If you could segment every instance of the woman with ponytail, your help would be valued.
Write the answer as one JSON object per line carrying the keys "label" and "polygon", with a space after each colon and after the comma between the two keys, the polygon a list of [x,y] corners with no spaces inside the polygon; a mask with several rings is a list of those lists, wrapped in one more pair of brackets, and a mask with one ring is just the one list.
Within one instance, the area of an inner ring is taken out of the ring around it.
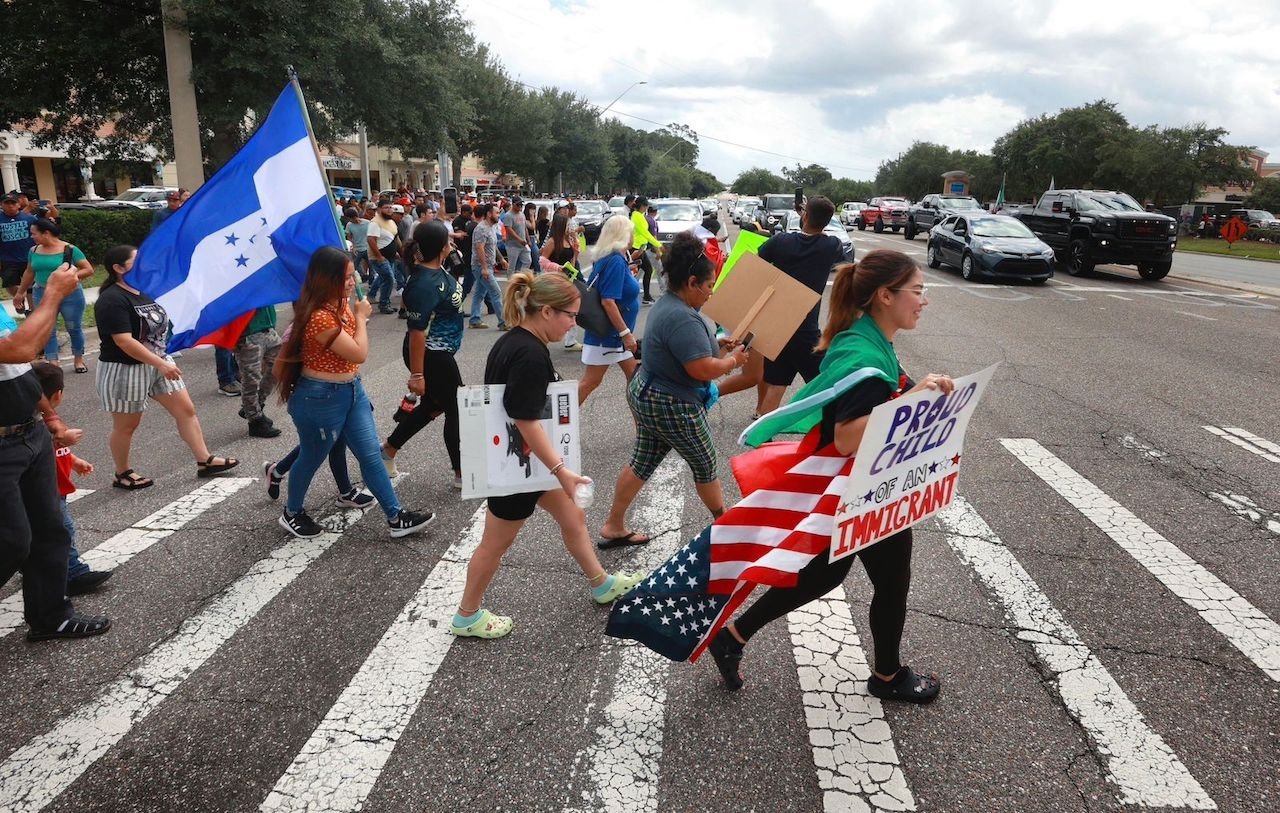
{"label": "woman with ponytail", "polygon": [[[815,449],[832,444],[841,455],[852,456],[857,450],[873,408],[900,395],[930,388],[950,393],[955,385],[948,375],[930,374],[917,385],[902,371],[892,343],[898,332],[915,328],[927,303],[923,273],[907,255],[894,250],[878,250],[868,253],[859,263],[838,265],[829,304],[828,319],[816,349],[826,351],[818,376],[799,391],[789,405],[756,421],[744,433],[747,445],[758,446],[780,433],[817,433]],[[856,553],[873,585],[870,618],[875,657],[867,691],[882,699],[926,703],[938,695],[940,684],[936,675],[920,675],[901,663],[899,649],[906,617],[912,544],[910,528]],[[736,690],[744,684],[738,670],[745,645],[763,626],[839,587],[852,567],[854,555],[830,563],[824,550],[799,571],[796,586],[771,588],[733,622],[720,629],[708,647],[729,690]]]}
{"label": "woman with ponytail", "polygon": [[450,627],[453,635],[493,639],[506,635],[512,628],[512,619],[481,608],[483,597],[505,553],[537,506],[545,509],[560,526],[564,545],[588,579],[594,601],[606,605],[632,588],[643,578],[643,573],[606,573],[596,556],[587,530],[585,512],[573,501],[577,488],[592,481],[567,468],[541,423],[550,383],[561,380],[554,368],[547,344],[560,340],[575,321],[580,300],[577,289],[566,276],[556,273],[536,275],[523,271],[512,275],[507,287],[502,318],[512,328],[494,344],[487,359],[484,384],[504,384],[503,405],[531,455],[537,457],[557,479],[561,488],[489,498],[483,536],[469,564],[463,595]]}

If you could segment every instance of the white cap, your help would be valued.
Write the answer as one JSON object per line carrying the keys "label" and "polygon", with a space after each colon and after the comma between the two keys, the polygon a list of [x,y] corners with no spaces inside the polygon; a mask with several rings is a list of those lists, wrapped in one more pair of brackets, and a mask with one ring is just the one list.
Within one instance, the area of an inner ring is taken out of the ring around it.
{"label": "white cap", "polygon": [[391,208],[393,214],[404,214],[404,207],[399,204],[393,204]]}

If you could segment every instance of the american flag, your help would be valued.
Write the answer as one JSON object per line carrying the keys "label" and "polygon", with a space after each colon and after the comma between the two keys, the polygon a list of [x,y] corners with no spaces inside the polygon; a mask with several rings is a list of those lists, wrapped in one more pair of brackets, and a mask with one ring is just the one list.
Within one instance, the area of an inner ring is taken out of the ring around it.
{"label": "american flag", "polygon": [[615,602],[605,632],[610,636],[635,640],[673,660],[697,660],[709,640],[747,598],[756,585],[787,587],[795,585],[798,572],[817,555],[826,555],[831,541],[835,513],[846,486],[854,458],[838,454],[832,445],[811,452],[805,450],[816,443],[816,428],[797,451],[798,460],[767,486],[753,491],[679,550],[633,590]]}

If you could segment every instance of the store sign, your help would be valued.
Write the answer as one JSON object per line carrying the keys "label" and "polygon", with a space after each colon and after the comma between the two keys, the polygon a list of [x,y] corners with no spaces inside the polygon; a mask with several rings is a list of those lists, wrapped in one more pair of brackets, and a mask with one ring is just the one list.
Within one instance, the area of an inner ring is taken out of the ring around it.
{"label": "store sign", "polygon": [[328,155],[323,156],[323,165],[326,170],[352,170],[356,169],[357,165],[355,160],[351,158]]}

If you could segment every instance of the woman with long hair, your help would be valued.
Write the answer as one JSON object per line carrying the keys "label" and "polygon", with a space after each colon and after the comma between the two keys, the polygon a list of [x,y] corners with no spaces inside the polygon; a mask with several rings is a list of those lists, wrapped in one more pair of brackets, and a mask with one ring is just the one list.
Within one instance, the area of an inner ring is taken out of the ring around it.
{"label": "woman with long hair", "polygon": [[537,275],[525,272],[512,275],[506,290],[503,319],[513,328],[496,342],[487,357],[484,384],[504,384],[503,406],[530,452],[557,478],[560,488],[489,498],[482,540],[469,562],[464,592],[450,627],[453,635],[497,639],[511,631],[512,620],[482,608],[483,596],[500,563],[527,519],[540,507],[547,511],[560,527],[564,545],[589,581],[593,601],[606,605],[625,593],[644,577],[642,573],[606,573],[593,550],[584,512],[574,501],[575,490],[591,481],[567,467],[541,423],[549,385],[559,380],[546,345],[561,339],[575,318],[580,299],[577,289],[563,274],[551,273]]}
{"label": "woman with long hair", "polygon": [[349,253],[327,245],[314,251],[297,303],[289,338],[277,359],[276,376],[280,386],[280,400],[285,403],[298,431],[300,452],[289,476],[287,502],[279,524],[297,538],[313,538],[324,530],[304,512],[304,503],[312,478],[339,438],[343,439],[356,457],[365,483],[386,514],[391,537],[403,537],[423,529],[435,519],[432,513],[403,510],[381,460],[372,409],[359,376],[360,367],[367,359],[369,346],[366,324],[373,307],[365,297],[357,300],[353,308],[348,301],[355,288],[355,269]]}
{"label": "woman with long hair", "polygon": [[611,335],[599,335],[584,329],[582,361],[586,368],[579,382],[578,400],[581,405],[601,382],[609,367],[615,364],[621,368],[629,385],[639,364],[635,356],[639,349],[638,341],[633,333],[640,312],[641,287],[630,267],[629,252],[633,238],[633,226],[628,219],[610,216],[605,222],[593,251],[594,260],[589,284],[599,293],[603,310],[614,329]]}
{"label": "woman with long hair", "polygon": [[112,415],[112,428],[107,442],[115,465],[113,487],[130,490],[153,486],[153,480],[137,473],[129,465],[131,442],[151,399],[161,405],[175,420],[179,435],[195,456],[198,477],[209,477],[228,471],[240,463],[235,458],[214,456],[207,448],[195,407],[183,380],[181,371],[164,348],[169,325],[166,310],[148,296],[126,282],[136,257],[136,247],[120,244],[107,250],[102,259],[108,275],[93,306],[100,342],[96,386],[103,408]]}
{"label": "woman with long hair", "polygon": [[461,286],[456,277],[444,269],[443,263],[454,247],[450,231],[443,223],[437,221],[417,224],[404,252],[411,271],[402,295],[407,312],[408,323],[402,353],[409,374],[407,388],[420,399],[411,413],[401,415],[397,426],[383,445],[381,453],[389,474],[397,475],[395,457],[404,444],[436,417],[445,416],[443,435],[457,489],[462,486],[459,423],[457,395],[462,379],[455,357],[461,345],[464,326]]}
{"label": "woman with long hair", "polygon": [[[566,211],[562,209],[557,211],[550,222],[548,239],[543,241],[540,251],[540,260],[547,263],[544,270],[554,266],[575,279],[579,272],[579,247],[575,236],[570,226],[570,218]],[[564,349],[570,350],[578,346],[577,337],[578,328],[575,324],[566,331],[563,342]],[[565,269],[566,264],[572,271]]]}
{"label": "woman with long hair", "polygon": [[[787,407],[762,420],[794,432],[818,427],[817,449],[832,444],[841,455],[855,454],[873,408],[901,394],[932,388],[949,394],[955,386],[949,375],[929,374],[917,385],[902,371],[892,343],[899,331],[914,330],[927,303],[923,273],[907,255],[894,250],[875,250],[856,263],[838,265],[830,299],[828,319],[816,349],[825,352],[819,374],[793,397],[793,406],[809,399],[812,406]],[[857,553],[873,586],[869,618],[874,647],[874,665],[867,687],[870,694],[883,699],[922,703],[935,698],[941,686],[936,675],[920,675],[900,662],[900,644],[905,623],[911,570],[912,534],[909,528]],[[744,684],[738,670],[745,644],[764,626],[841,585],[852,566],[854,555],[830,563],[824,552],[799,571],[796,586],[771,588],[733,622],[720,630],[708,647],[729,690],[736,690]],[[835,384],[863,367],[879,371],[819,404],[809,396],[834,388]],[[748,441],[755,446],[771,437],[771,428],[753,434],[753,427],[748,429]]]}
{"label": "woman with long hair", "polygon": [[[60,227],[51,220],[40,218],[30,226],[30,235],[35,244],[28,254],[28,263],[14,298],[15,302],[23,302],[29,289],[33,294],[33,307],[41,301],[45,284],[52,273],[64,264],[72,265],[80,281],[94,274],[93,267],[79,248],[62,240]],[[82,286],[78,284],[76,290],[62,300],[58,312],[62,317],[72,346],[74,372],[82,374],[89,372],[84,360],[85,344],[83,317],[86,306],[86,298]],[[45,359],[58,364],[59,346],[56,327],[51,333],[45,348]]]}

